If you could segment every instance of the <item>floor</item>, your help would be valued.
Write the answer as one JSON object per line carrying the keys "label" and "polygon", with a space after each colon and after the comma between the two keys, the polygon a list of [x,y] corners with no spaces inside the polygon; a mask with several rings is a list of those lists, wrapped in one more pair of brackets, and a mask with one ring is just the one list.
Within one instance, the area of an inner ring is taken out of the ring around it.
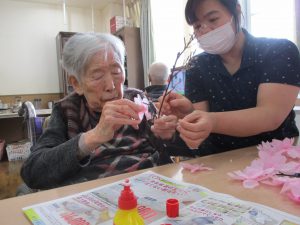
{"label": "floor", "polygon": [[6,161],[1,161],[0,164],[0,200],[3,199],[13,197],[15,196],[17,187],[23,182],[20,176],[20,169],[22,165],[23,162],[21,161],[10,162]]}

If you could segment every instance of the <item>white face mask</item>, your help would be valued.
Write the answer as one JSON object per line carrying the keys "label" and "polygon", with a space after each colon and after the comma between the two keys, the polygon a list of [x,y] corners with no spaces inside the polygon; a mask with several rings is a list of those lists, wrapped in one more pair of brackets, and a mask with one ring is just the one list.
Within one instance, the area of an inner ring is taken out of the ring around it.
{"label": "white face mask", "polygon": [[229,52],[234,45],[236,41],[236,35],[233,29],[232,24],[233,19],[232,17],[231,21],[197,38],[199,44],[202,49],[206,52],[212,54],[224,54],[228,52]]}

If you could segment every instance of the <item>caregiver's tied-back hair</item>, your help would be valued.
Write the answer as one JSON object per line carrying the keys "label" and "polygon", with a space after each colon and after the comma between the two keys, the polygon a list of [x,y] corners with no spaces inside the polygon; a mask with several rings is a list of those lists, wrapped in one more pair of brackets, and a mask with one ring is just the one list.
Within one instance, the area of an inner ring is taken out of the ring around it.
{"label": "caregiver's tied-back hair", "polygon": [[[197,6],[204,0],[188,0],[186,4],[185,11],[185,16],[186,20],[189,25],[192,25],[198,20],[196,16],[196,12]],[[237,33],[240,29],[239,18],[239,14],[237,10],[237,5],[239,4],[238,0],[218,0],[229,12],[233,17],[235,24]]]}
{"label": "caregiver's tied-back hair", "polygon": [[107,56],[108,50],[113,50],[114,54],[115,61],[119,63],[123,70],[125,53],[125,49],[124,44],[120,39],[115,36],[111,34],[105,33],[77,33],[70,38],[66,43],[63,50],[62,59],[62,65],[69,75],[74,75],[79,82],[81,77],[85,72],[90,60],[96,53],[103,52],[105,57]]}

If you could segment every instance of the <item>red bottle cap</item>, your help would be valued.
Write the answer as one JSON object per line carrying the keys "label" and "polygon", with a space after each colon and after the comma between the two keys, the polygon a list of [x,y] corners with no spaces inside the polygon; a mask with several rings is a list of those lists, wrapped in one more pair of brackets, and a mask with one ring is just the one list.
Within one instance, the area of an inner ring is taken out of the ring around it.
{"label": "red bottle cap", "polygon": [[178,217],[179,215],[179,201],[176,199],[167,199],[166,204],[166,213],[168,217],[173,218]]}
{"label": "red bottle cap", "polygon": [[123,210],[129,210],[133,209],[137,207],[137,199],[132,191],[130,187],[130,183],[128,179],[127,178],[123,184],[124,188],[121,192],[121,194],[118,200],[118,207]]}

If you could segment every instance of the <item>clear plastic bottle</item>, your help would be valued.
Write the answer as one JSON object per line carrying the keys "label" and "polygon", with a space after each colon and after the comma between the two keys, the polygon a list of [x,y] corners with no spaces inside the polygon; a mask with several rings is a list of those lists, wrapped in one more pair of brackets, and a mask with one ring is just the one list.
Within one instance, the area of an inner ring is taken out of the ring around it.
{"label": "clear plastic bottle", "polygon": [[119,208],[116,213],[113,222],[114,225],[143,225],[145,224],[143,219],[139,214],[137,208],[137,199],[132,191],[130,187],[130,184],[128,179],[127,178],[124,184],[124,188],[121,192],[121,194],[118,201],[118,206]]}

